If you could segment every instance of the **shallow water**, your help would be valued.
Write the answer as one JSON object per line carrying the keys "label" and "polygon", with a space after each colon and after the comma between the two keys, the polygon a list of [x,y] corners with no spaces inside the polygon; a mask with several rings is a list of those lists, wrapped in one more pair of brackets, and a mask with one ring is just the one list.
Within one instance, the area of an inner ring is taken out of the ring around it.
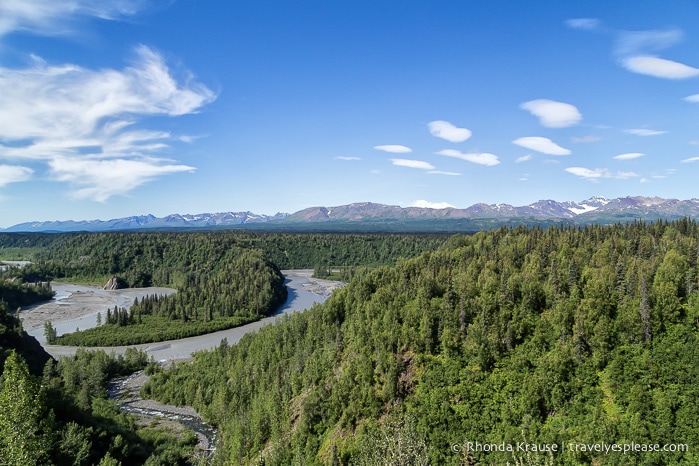
{"label": "shallow water", "polygon": [[[216,348],[224,338],[231,344],[237,343],[245,334],[255,332],[264,326],[276,321],[285,314],[289,314],[307,309],[316,303],[322,303],[327,299],[328,295],[313,293],[307,289],[312,282],[310,278],[313,270],[288,270],[283,272],[288,292],[287,300],[274,315],[243,326],[199,336],[187,338],[132,346],[144,351],[158,361],[177,360],[189,359],[194,352]],[[42,327],[30,331],[29,333],[37,338],[52,356],[57,357],[75,354],[77,347],[46,345]],[[79,319],[73,319],[63,322],[54,322],[54,327],[73,331],[78,326],[82,329],[88,328],[89,319],[95,319],[97,312]],[[126,351],[126,345],[116,347],[102,347],[107,353],[122,354]]]}
{"label": "shallow water", "polygon": [[[122,411],[147,419],[156,418],[165,419],[178,422],[195,432],[199,440],[199,447],[206,452],[215,450],[217,430],[212,426],[203,421],[199,415],[185,413],[185,409],[174,406],[151,402],[150,400],[142,400],[138,392],[140,384],[134,387],[132,382],[143,377],[144,371],[140,370],[128,376],[116,377],[109,382],[107,388],[109,398],[115,400]],[[132,393],[135,387],[136,393]]]}

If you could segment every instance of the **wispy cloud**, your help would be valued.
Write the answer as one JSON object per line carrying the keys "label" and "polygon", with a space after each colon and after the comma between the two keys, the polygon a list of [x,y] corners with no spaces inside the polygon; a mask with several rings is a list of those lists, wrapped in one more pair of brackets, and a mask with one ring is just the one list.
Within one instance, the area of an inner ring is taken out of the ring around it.
{"label": "wispy cloud", "polygon": [[640,136],[653,136],[665,134],[667,133],[667,131],[655,130],[644,128],[637,128],[635,129],[631,129],[623,130],[624,133]]}
{"label": "wispy cloud", "polygon": [[25,181],[31,177],[33,170],[27,167],[20,166],[6,165],[0,165],[0,187],[4,186],[11,183]]}
{"label": "wispy cloud", "polygon": [[[670,169],[665,169],[663,173],[659,173],[655,172],[651,174],[651,177],[655,179],[664,179],[674,175],[677,171],[677,169],[673,168],[668,168]],[[685,162],[688,163],[692,163],[690,162]]]}
{"label": "wispy cloud", "polygon": [[122,159],[110,160],[91,160],[74,157],[58,157],[48,162],[52,173],[57,180],[69,183],[74,189],[71,193],[72,197],[79,199],[89,198],[103,203],[112,196],[126,193],[139,186],[160,176],[181,172],[191,172],[196,169],[190,166],[170,164],[161,159],[151,159],[129,160]]}
{"label": "wispy cloud", "polygon": [[361,158],[360,157],[350,156],[336,156],[335,159],[339,160],[350,161],[354,161],[361,160]]}
{"label": "wispy cloud", "polygon": [[446,202],[431,202],[424,200],[417,200],[410,205],[413,207],[425,208],[434,209],[438,209],[455,208],[455,206]]}
{"label": "wispy cloud", "polygon": [[135,14],[143,8],[146,2],[142,0],[114,0],[110,1],[94,0],[7,0],[0,3],[0,36],[16,31],[27,31],[44,35],[63,35],[71,32],[70,23],[75,18],[83,16],[112,20]]}
{"label": "wispy cloud", "polygon": [[684,33],[680,29],[674,28],[673,29],[657,30],[629,31],[618,31],[614,47],[614,51],[617,55],[624,56],[637,55],[649,52],[655,52],[666,49],[682,41],[684,37]]}
{"label": "wispy cloud", "polygon": [[668,48],[681,42],[684,37],[683,31],[676,28],[668,29],[633,31],[617,31],[614,52],[618,57],[620,65],[631,72],[663,79],[670,79],[674,80],[685,79],[699,76],[699,69],[682,63],[657,56],[657,52]]}
{"label": "wispy cloud", "polygon": [[642,157],[646,154],[642,153],[639,153],[636,152],[632,153],[626,153],[615,156],[612,158],[619,160],[630,160]]}
{"label": "wispy cloud", "polygon": [[575,18],[573,19],[565,20],[565,24],[569,27],[574,29],[593,30],[597,29],[599,27],[600,23],[598,19],[590,18]]}
{"label": "wispy cloud", "polygon": [[520,163],[528,161],[532,159],[534,157],[530,154],[528,154],[517,158],[515,161],[515,163]]}
{"label": "wispy cloud", "polygon": [[386,152],[393,153],[409,153],[413,150],[406,146],[402,145],[379,145],[374,147],[374,149]]}
{"label": "wispy cloud", "polygon": [[545,137],[523,137],[512,141],[515,144],[528,149],[550,155],[562,156],[571,154],[570,150],[562,147]]}
{"label": "wispy cloud", "polygon": [[[135,126],[142,117],[155,115],[176,116],[194,113],[217,97],[213,92],[189,75],[179,80],[174,77],[160,55],[148,47],[138,46],[133,64],[121,70],[110,69],[92,70],[71,64],[49,65],[36,56],[30,67],[18,69],[0,68],[0,142],[0,157],[5,159],[42,161],[54,166],[52,171],[59,181],[70,181],[73,185],[77,177],[86,177],[82,183],[89,185],[103,181],[94,167],[102,163],[107,167],[112,167],[116,161],[137,171],[133,175],[137,185],[173,171],[164,167],[170,166],[168,161],[153,158],[154,153],[168,147],[168,141],[173,139],[167,131],[142,129]],[[104,201],[112,193],[123,193],[129,189],[94,191],[96,200]],[[65,160],[76,161],[90,161],[91,170],[78,170],[78,163],[66,164]],[[74,177],[67,171],[72,167],[77,169]]]}
{"label": "wispy cloud", "polygon": [[539,99],[528,101],[521,104],[520,108],[528,111],[538,118],[542,126],[552,128],[559,128],[572,126],[578,124],[582,118],[582,116],[576,107],[570,104],[546,99]]}
{"label": "wispy cloud", "polygon": [[684,100],[691,103],[699,103],[699,94],[696,94],[685,97],[683,100]]}
{"label": "wispy cloud", "polygon": [[586,135],[588,136],[578,137],[571,137],[571,142],[578,144],[581,143],[591,143],[596,142],[601,140],[602,139],[598,136],[594,135]]}
{"label": "wispy cloud", "polygon": [[641,55],[626,58],[621,61],[622,66],[628,70],[636,73],[664,79],[674,79],[674,80],[691,78],[699,76],[699,69],[674,61],[648,55]]}
{"label": "wispy cloud", "polygon": [[430,132],[433,136],[441,138],[454,143],[457,143],[465,141],[471,137],[471,131],[465,128],[460,128],[455,126],[449,122],[440,120],[429,122],[428,127]]}
{"label": "wispy cloud", "polygon": [[427,162],[418,160],[404,159],[390,159],[393,165],[426,170],[433,170],[436,168]]}
{"label": "wispy cloud", "polygon": [[691,157],[686,159],[685,159],[680,162],[682,163],[691,163],[699,161],[699,157]]}
{"label": "wispy cloud", "polygon": [[452,176],[461,176],[461,173],[456,172],[444,171],[436,170],[432,170],[427,172],[429,174],[443,175]]}
{"label": "wispy cloud", "polygon": [[496,155],[489,153],[463,153],[459,151],[451,149],[447,149],[436,152],[436,154],[456,158],[477,164],[491,166],[498,165],[500,162]]}
{"label": "wispy cloud", "polygon": [[568,172],[585,179],[595,182],[602,178],[625,179],[640,176],[633,172],[621,172],[621,171],[614,173],[605,168],[600,169],[600,168],[594,170],[582,167],[572,167],[564,169]]}
{"label": "wispy cloud", "polygon": [[190,144],[194,143],[197,140],[206,136],[201,135],[197,136],[191,135],[182,135],[177,138],[177,139],[185,143]]}

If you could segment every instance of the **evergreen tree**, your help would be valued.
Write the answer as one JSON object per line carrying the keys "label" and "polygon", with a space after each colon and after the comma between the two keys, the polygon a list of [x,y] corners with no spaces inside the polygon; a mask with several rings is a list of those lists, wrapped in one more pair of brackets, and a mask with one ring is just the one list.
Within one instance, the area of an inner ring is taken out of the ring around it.
{"label": "evergreen tree", "polygon": [[6,361],[3,376],[3,386],[0,392],[0,457],[3,465],[12,465],[21,466],[47,464],[50,446],[50,439],[47,430],[51,416],[46,416],[41,388],[38,382],[29,372],[27,365],[16,352],[12,351]]}

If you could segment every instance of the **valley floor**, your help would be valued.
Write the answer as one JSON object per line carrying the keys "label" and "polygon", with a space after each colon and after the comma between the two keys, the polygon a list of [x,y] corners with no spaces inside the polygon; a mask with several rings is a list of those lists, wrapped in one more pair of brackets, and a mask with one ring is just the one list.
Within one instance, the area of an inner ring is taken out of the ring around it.
{"label": "valley floor", "polygon": [[[53,357],[73,355],[78,347],[51,345],[46,345],[43,326],[46,321],[51,321],[53,326],[57,328],[59,334],[74,331],[76,327],[87,328],[90,321],[94,325],[97,313],[101,312],[104,320],[107,308],[116,305],[127,308],[132,304],[134,297],[149,294],[171,293],[175,291],[168,288],[148,288],[108,291],[95,287],[62,284],[56,285],[57,297],[50,302],[38,305],[20,313],[20,317],[27,332],[38,340]],[[312,278],[313,270],[303,269],[299,270],[282,270],[289,293],[287,300],[274,315],[246,325],[214,333],[181,339],[133,346],[144,351],[159,361],[188,360],[193,352],[217,347],[224,338],[231,344],[236,343],[243,336],[275,321],[279,316],[307,309],[315,303],[322,303],[329,297],[333,290],[345,285],[341,282]],[[100,347],[108,353],[123,354],[128,346]]]}

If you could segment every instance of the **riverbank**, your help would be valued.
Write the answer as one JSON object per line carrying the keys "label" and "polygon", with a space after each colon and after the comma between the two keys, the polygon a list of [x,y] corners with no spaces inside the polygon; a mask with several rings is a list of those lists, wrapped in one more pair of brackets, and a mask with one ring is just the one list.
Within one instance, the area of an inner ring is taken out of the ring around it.
{"label": "riverbank", "polygon": [[164,287],[134,288],[115,290],[106,290],[93,286],[52,282],[51,286],[56,296],[50,301],[30,306],[20,312],[19,317],[22,321],[24,329],[28,331],[44,328],[44,324],[49,321],[56,327],[58,335],[74,331],[76,327],[84,329],[93,327],[97,325],[97,314],[102,313],[102,319],[106,318],[106,309],[114,309],[114,306],[128,308],[132,305],[135,298],[141,298],[147,295],[169,295],[174,294],[176,290]]}
{"label": "riverbank", "polygon": [[[309,269],[282,270],[288,292],[287,300],[274,315],[243,326],[199,336],[147,344],[129,346],[99,347],[93,349],[102,349],[108,353],[124,354],[128,347],[133,347],[144,351],[158,361],[186,360],[191,358],[192,353],[217,347],[224,338],[231,344],[238,342],[245,334],[257,331],[264,326],[275,322],[280,316],[308,309],[314,304],[324,302],[334,290],[345,285],[341,282],[312,278],[313,270]],[[86,329],[91,322],[94,327],[97,311],[93,308],[91,312],[86,304],[97,297],[118,296],[117,306],[128,308],[136,295],[153,294],[153,288],[132,289],[109,291],[78,285],[63,285],[77,287],[73,289],[63,288],[69,295],[57,295],[53,301],[22,312],[20,319],[42,306],[52,306],[33,320],[35,327],[30,329],[25,322],[25,329],[41,343],[49,354],[57,358],[74,354],[79,347],[67,346],[47,345],[44,336],[43,322],[50,319],[59,334],[74,331],[76,327]],[[131,291],[136,294],[123,293]],[[100,311],[105,312],[106,307]]]}
{"label": "riverbank", "polygon": [[109,397],[115,401],[121,410],[137,416],[140,421],[145,424],[159,423],[172,430],[178,428],[179,423],[193,431],[197,438],[197,448],[203,452],[209,452],[215,450],[216,429],[204,422],[201,416],[191,407],[181,407],[163,404],[153,400],[140,398],[140,388],[148,381],[149,377],[142,370],[125,377],[118,377],[108,383],[108,389]]}

